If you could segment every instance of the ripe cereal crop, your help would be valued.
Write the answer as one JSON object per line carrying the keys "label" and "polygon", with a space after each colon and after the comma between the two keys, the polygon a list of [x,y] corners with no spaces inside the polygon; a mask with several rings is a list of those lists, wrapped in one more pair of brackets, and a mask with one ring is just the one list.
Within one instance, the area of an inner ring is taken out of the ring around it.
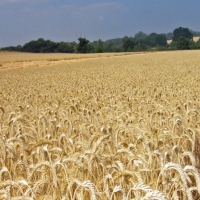
{"label": "ripe cereal crop", "polygon": [[0,60],[0,199],[4,200],[58,200],[142,200],[200,200],[200,61],[200,51],[174,51],[170,52],[116,54],[74,55],[68,56],[64,54],[56,55],[45,55],[31,54],[26,57],[23,53],[17,56],[3,57],[1,51]]}

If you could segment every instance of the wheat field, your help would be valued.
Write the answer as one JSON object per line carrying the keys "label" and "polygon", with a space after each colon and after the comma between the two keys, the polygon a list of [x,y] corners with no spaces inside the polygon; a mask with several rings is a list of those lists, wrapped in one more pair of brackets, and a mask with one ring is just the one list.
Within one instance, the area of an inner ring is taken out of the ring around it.
{"label": "wheat field", "polygon": [[[55,53],[40,53],[12,52],[0,51],[0,70],[3,69],[33,67],[40,67],[58,64],[74,62],[78,62],[80,61],[101,58],[117,56],[128,55],[134,54],[130,52],[126,53],[114,53],[94,54],[96,53],[90,54],[75,54]],[[137,53],[140,54],[142,53]]]}
{"label": "wheat field", "polygon": [[140,54],[100,54],[93,57],[87,55],[70,58],[72,62],[62,56],[57,58],[48,57],[39,59],[34,57],[23,59],[24,55],[20,58],[12,57],[1,59],[0,76],[0,199],[21,200],[69,200],[128,200],[132,199],[141,200],[200,200],[200,86],[200,51],[174,51],[167,52]]}

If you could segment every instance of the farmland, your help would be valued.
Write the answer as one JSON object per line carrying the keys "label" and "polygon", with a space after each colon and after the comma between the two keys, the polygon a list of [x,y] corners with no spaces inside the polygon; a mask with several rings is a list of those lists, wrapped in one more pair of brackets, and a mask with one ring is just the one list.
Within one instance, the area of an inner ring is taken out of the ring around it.
{"label": "farmland", "polygon": [[53,65],[57,64],[73,62],[86,60],[105,57],[116,56],[128,55],[132,53],[114,53],[94,54],[73,54],[53,53],[42,53],[38,54],[34,53],[30,53],[12,52],[0,51],[0,69],[20,68],[29,67],[37,67]]}
{"label": "farmland", "polygon": [[200,76],[200,51],[174,51],[170,52],[116,54],[38,54],[10,53],[0,52],[0,193],[0,199],[37,199],[64,199],[118,200],[141,199],[145,200],[149,199],[160,200],[164,199],[185,200],[200,199]]}
{"label": "farmland", "polygon": [[[196,36],[197,37],[193,37],[193,41],[195,42],[199,42],[198,41],[200,38],[200,37]],[[167,40],[167,42],[169,45],[172,41],[173,40]]]}

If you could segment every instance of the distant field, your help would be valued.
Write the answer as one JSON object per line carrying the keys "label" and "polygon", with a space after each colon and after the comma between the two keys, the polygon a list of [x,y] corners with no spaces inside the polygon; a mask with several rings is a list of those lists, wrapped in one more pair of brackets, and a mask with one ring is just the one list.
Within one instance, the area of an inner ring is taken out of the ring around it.
{"label": "distant field", "polygon": [[57,53],[31,53],[11,52],[7,52],[4,51],[0,52],[0,69],[16,68],[29,67],[41,66],[52,65],[63,63],[75,62],[80,61],[102,57],[118,56],[134,54],[132,53],[113,53],[93,54],[77,54]]}
{"label": "distant field", "polygon": [[193,37],[193,41],[196,42],[200,39],[200,37]]}
{"label": "distant field", "polygon": [[[100,54],[76,54],[58,53],[29,53],[13,52],[9,52],[4,51],[0,52],[0,61],[2,62],[19,61],[28,61],[45,60],[54,60],[75,59],[93,57],[97,57],[102,55]],[[101,54],[104,55],[110,55],[110,53],[106,54]],[[120,54],[118,53],[114,53],[114,55]]]}
{"label": "distant field", "polygon": [[[198,41],[200,37],[193,37],[193,41],[196,42]],[[173,40],[167,40],[167,42],[169,45],[172,41]]]}
{"label": "distant field", "polygon": [[[135,54],[87,54],[83,55],[47,54],[0,53],[0,60],[3,70],[0,70],[0,199],[51,200],[133,200],[145,200],[149,199],[158,200],[200,200],[200,50],[195,51],[178,51]],[[17,69],[15,63],[19,64]]]}

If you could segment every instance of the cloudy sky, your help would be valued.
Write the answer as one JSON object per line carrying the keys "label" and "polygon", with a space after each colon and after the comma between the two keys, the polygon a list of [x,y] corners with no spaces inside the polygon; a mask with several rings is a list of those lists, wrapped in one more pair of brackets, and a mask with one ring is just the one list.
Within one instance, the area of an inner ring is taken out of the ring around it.
{"label": "cloudy sky", "polygon": [[22,45],[31,40],[35,40],[39,38],[49,39],[55,41],[77,41],[77,37],[85,37],[89,40],[92,41],[100,39],[105,40],[119,37],[130,36],[134,36],[137,32],[142,31],[148,34],[152,32],[161,33],[166,33],[171,32],[176,28],[181,27],[187,27],[195,31],[200,31],[200,17],[199,13],[200,9],[200,0],[104,0],[100,1],[94,0],[19,0],[0,0],[0,47],[3,47],[12,45],[14,46],[19,44]]}

